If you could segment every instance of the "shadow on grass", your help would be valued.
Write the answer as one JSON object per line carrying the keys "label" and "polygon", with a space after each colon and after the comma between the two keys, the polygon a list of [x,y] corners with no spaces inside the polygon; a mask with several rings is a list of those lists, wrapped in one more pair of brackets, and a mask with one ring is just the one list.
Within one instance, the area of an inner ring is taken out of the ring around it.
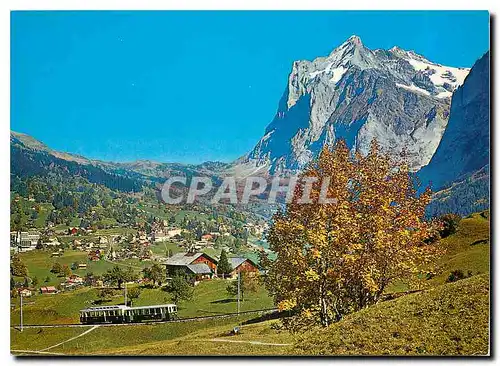
{"label": "shadow on grass", "polygon": [[241,323],[242,325],[253,324],[266,321],[271,320],[279,319],[291,316],[291,313],[286,311],[281,312],[275,311],[275,312],[263,314],[263,315],[253,318],[252,318]]}
{"label": "shadow on grass", "polygon": [[211,302],[211,304],[215,304],[232,303],[237,302],[237,299],[223,299],[219,300],[215,300]]}
{"label": "shadow on grass", "polygon": [[104,303],[108,303],[112,301],[111,299],[98,299],[100,300],[95,300],[93,301],[93,305],[102,305]]}
{"label": "shadow on grass", "polygon": [[477,240],[470,244],[472,246],[480,244],[485,244],[489,242],[489,239],[479,239],[481,240]]}

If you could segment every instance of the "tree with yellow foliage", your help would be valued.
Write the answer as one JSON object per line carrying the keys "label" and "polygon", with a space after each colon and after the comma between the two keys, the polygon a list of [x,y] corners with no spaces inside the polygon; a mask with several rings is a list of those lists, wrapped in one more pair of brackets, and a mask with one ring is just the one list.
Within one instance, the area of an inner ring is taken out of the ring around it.
{"label": "tree with yellow foliage", "polygon": [[424,243],[429,231],[429,225],[424,219],[425,208],[430,199],[430,189],[418,196],[407,165],[404,161],[397,161],[382,153],[376,141],[372,142],[370,150],[366,156],[351,153],[343,140],[339,140],[332,151],[325,147],[319,156],[299,177],[291,202],[287,204],[286,209],[275,214],[268,236],[270,247],[278,256],[272,262],[263,257],[263,265],[268,267],[266,285],[280,310],[291,310],[295,315],[289,324],[297,326],[319,323],[325,326],[339,320],[346,314],[363,308],[378,301],[389,284],[398,279],[407,278],[431,258],[434,248]]}

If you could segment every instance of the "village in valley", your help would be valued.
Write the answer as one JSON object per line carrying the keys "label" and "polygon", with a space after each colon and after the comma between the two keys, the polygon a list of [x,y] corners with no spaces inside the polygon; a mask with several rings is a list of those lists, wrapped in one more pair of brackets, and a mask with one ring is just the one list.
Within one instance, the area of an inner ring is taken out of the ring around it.
{"label": "village in valley", "polygon": [[[209,218],[210,214],[207,208],[194,207],[190,212],[182,212],[183,220],[176,220],[175,214],[168,218],[145,214],[145,219],[127,227],[122,224],[66,226],[47,221],[45,227],[32,227],[11,232],[10,245],[14,271],[11,278],[11,291],[13,322],[19,315],[19,297],[29,298],[30,302],[24,306],[29,315],[30,305],[36,304],[41,297],[48,295],[60,296],[76,292],[94,291],[95,298],[81,305],[90,306],[104,304],[124,303],[122,291],[108,290],[124,283],[129,288],[147,288],[156,287],[165,293],[164,300],[168,299],[168,283],[176,273],[183,273],[190,285],[195,286],[202,282],[222,279],[226,282],[234,280],[240,272],[258,275],[260,271],[259,260],[260,253],[269,252],[265,247],[266,221],[259,219],[240,221],[244,216],[238,216],[238,220]],[[230,267],[222,274],[218,268],[219,260],[223,251]],[[143,291],[142,302],[154,306],[157,296],[147,299],[148,291]],[[124,278],[116,278],[109,274],[116,268]],[[222,299],[228,295],[223,285],[218,294]],[[17,196],[12,201],[17,204],[24,199]],[[32,204],[35,211],[36,201],[23,200]],[[191,298],[187,301],[196,304],[196,298]],[[33,225],[36,221],[28,220]]]}

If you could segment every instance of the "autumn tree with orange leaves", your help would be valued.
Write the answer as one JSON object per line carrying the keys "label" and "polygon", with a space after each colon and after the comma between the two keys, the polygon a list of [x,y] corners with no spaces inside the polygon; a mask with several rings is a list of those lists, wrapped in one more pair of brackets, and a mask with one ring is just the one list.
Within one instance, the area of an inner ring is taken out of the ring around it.
{"label": "autumn tree with orange leaves", "polygon": [[[264,266],[268,268],[266,285],[280,310],[289,310],[295,314],[290,323],[296,326],[319,323],[325,326],[341,319],[344,315],[377,302],[388,285],[397,279],[408,278],[432,258],[434,246],[424,244],[431,226],[424,220],[425,208],[430,199],[430,189],[418,197],[407,165],[402,161],[395,161],[383,153],[376,142],[372,142],[370,150],[366,156],[351,153],[343,140],[339,140],[332,151],[325,147],[319,156],[299,177],[299,184],[295,187],[293,199],[287,204],[286,209],[275,214],[268,236],[269,248],[277,254],[276,260],[272,261],[262,258]],[[321,203],[322,185],[326,177],[330,177],[326,190],[329,203]],[[304,203],[307,192],[310,203]]]}

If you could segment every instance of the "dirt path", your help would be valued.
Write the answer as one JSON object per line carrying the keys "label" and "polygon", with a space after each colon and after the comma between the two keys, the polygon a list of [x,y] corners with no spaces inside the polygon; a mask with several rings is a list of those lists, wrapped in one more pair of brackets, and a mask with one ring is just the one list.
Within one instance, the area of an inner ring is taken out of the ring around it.
{"label": "dirt path", "polygon": [[35,352],[43,352],[47,351],[51,349],[59,346],[66,343],[83,336],[96,329],[100,326],[98,325],[97,325],[93,327],[76,336],[75,336],[57,344],[40,350]]}
{"label": "dirt path", "polygon": [[50,355],[65,355],[64,353],[48,352],[39,351],[27,350],[11,350],[11,353],[20,353],[16,356],[21,356],[27,354],[33,354]]}
{"label": "dirt path", "polygon": [[278,346],[290,346],[293,344],[285,343],[272,343],[256,341],[235,340],[234,340],[215,338],[214,338],[209,340],[209,341],[216,342],[238,343],[242,343],[258,345]]}

